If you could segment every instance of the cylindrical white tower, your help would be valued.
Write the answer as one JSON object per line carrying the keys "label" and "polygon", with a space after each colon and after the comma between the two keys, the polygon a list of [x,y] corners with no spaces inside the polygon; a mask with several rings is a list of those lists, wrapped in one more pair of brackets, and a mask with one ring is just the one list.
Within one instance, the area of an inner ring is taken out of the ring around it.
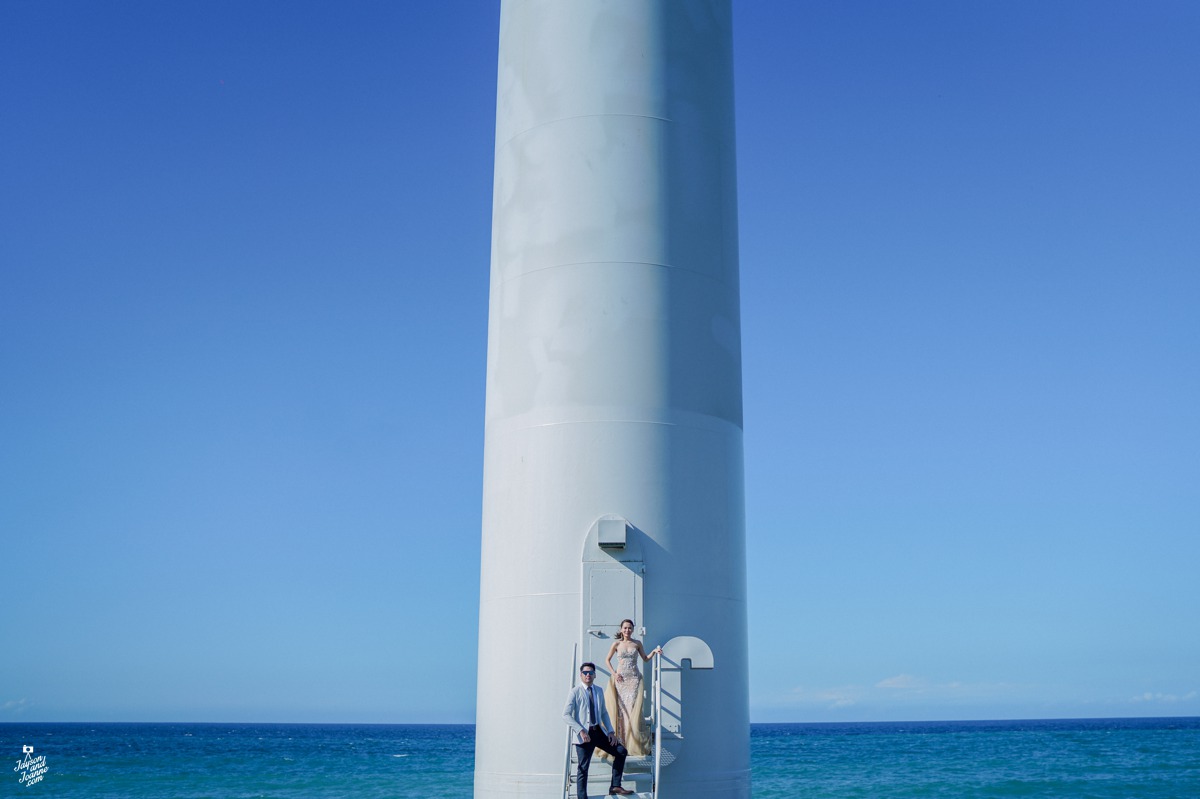
{"label": "cylindrical white tower", "polygon": [[[616,609],[646,628],[646,649],[678,636],[696,636],[711,646],[715,668],[686,676],[684,745],[659,782],[661,797],[748,797],[750,792],[739,299],[730,2],[726,0],[503,0],[500,33],[486,414],[475,797],[562,797],[566,730],[561,715],[578,652],[587,655],[588,632],[606,583],[586,571],[610,556],[596,545],[596,521],[607,516],[628,520],[628,551],[637,551],[637,598]],[[608,578],[635,567],[614,556]]]}

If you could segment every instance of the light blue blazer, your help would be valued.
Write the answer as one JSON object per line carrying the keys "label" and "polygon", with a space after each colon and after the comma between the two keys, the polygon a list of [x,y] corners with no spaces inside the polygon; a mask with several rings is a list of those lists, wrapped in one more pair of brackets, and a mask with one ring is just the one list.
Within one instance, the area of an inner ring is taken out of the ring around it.
{"label": "light blue blazer", "polygon": [[[576,743],[580,743],[579,734],[587,729],[588,701],[587,688],[581,684],[574,687],[568,697],[564,708],[563,719],[573,730]],[[609,736],[613,734],[613,727],[605,703],[603,691],[598,686],[592,685],[598,712],[597,722]]]}

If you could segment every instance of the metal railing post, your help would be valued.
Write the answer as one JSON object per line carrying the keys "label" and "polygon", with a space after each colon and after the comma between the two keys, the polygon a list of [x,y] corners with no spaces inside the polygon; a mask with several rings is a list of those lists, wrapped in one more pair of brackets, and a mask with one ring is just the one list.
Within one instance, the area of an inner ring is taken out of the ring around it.
{"label": "metal railing post", "polygon": [[661,765],[662,726],[661,697],[661,665],[662,653],[655,655],[653,674],[654,678],[654,693],[653,702],[655,727],[654,740],[654,761],[652,791],[652,799],[657,799]]}
{"label": "metal railing post", "polygon": [[[572,736],[573,730],[568,725],[566,736],[566,743],[564,753],[564,776],[563,799],[569,799],[570,793],[571,758]],[[572,658],[571,677],[569,687],[569,691],[574,688],[577,677],[577,672],[579,651],[579,645],[575,644],[573,648]]]}

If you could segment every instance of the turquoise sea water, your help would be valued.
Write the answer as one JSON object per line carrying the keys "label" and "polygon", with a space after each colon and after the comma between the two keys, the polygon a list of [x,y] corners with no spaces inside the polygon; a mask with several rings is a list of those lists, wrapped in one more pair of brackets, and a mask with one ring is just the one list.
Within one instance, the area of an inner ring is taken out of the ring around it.
{"label": "turquoise sea water", "polygon": [[[0,724],[0,748],[7,765],[0,773],[0,796],[118,798],[364,797],[471,797],[475,729],[471,725],[8,724]],[[1200,718],[1063,721],[805,724],[753,724],[751,750],[753,795],[756,799],[813,798],[985,797],[1164,798],[1200,797]],[[36,757],[45,757],[43,779],[29,786],[19,776],[33,772]],[[33,746],[30,766],[21,770],[25,746]]]}

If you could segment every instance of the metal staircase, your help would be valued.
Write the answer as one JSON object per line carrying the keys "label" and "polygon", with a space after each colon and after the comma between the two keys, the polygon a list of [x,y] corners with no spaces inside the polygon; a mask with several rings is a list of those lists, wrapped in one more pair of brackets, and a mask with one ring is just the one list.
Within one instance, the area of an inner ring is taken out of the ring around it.
{"label": "metal staircase", "polygon": [[[621,786],[634,791],[637,799],[657,799],[657,789],[661,767],[670,763],[674,758],[670,752],[663,752],[661,746],[661,657],[655,654],[653,661],[651,715],[647,720],[654,728],[654,744],[652,754],[626,758]],[[589,796],[607,796],[612,775],[612,764],[602,751],[596,750],[590,763],[588,776]],[[575,795],[577,756],[572,731],[568,728],[566,740],[563,799],[572,799]],[[573,675],[577,670],[578,663],[573,663]],[[576,683],[573,676],[571,688]]]}
{"label": "metal staircase", "polygon": [[[692,636],[677,636],[663,645],[660,654],[653,656],[653,672],[651,690],[651,714],[649,721],[653,729],[652,753],[647,756],[626,758],[623,782],[632,783],[639,799],[658,799],[662,769],[674,762],[683,744],[683,692],[682,673],[685,667],[707,670],[715,667],[712,651],[704,641]],[[589,768],[589,795],[606,796],[612,775],[611,765],[595,753]],[[571,799],[577,763],[572,733],[568,727],[565,737],[563,799]],[[579,649],[577,644],[573,660],[571,688],[575,685]]]}
{"label": "metal staircase", "polygon": [[[623,774],[622,787],[635,791],[636,799],[653,799],[653,758],[649,756],[627,757]],[[612,773],[611,762],[598,756],[598,752],[593,758],[589,768],[588,786],[590,797],[602,797],[608,794]],[[576,762],[573,746],[570,759],[564,794],[564,799],[575,799]]]}

